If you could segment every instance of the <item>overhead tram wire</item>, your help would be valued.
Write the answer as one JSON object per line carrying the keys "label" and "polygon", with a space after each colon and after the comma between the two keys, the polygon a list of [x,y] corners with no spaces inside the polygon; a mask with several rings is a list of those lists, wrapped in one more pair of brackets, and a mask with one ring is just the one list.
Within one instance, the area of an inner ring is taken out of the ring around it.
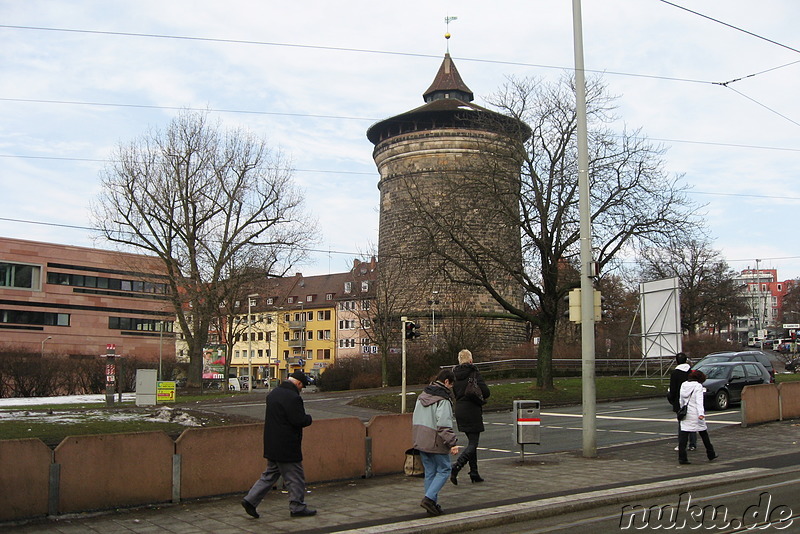
{"label": "overhead tram wire", "polygon": [[[79,230],[96,231],[96,228],[77,225],[72,225],[40,221],[35,221],[3,217],[0,217],[0,221],[44,226],[75,229]],[[354,256],[358,256],[360,254],[355,252],[339,251],[327,249],[302,248],[302,251],[316,253],[337,254]],[[122,230],[118,233],[136,235],[135,232]]]}

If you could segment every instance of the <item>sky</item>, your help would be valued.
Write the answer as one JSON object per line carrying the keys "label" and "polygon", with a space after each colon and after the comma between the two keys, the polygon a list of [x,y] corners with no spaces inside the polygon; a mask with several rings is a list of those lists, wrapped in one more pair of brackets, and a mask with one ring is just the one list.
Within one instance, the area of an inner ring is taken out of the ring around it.
{"label": "sky", "polygon": [[[99,172],[117,145],[127,144],[153,128],[164,129],[181,109],[206,110],[226,128],[245,127],[289,155],[312,217],[317,219],[321,235],[309,262],[293,270],[308,275],[347,271],[356,257],[365,257],[376,248],[378,228],[378,176],[365,131],[375,122],[420,106],[448,47],[460,73],[481,106],[511,76],[555,80],[574,68],[572,1],[565,0],[447,1],[441,0],[390,2],[363,1],[181,0],[0,0],[0,236],[109,249],[113,245],[92,239],[88,207],[100,192]],[[800,106],[796,97],[800,76],[799,1],[786,0],[582,0],[585,68],[602,79],[617,99],[618,130],[641,128],[643,134],[666,147],[666,170],[691,188],[689,197],[702,206],[713,245],[733,269],[776,268],[780,280],[800,277],[799,221]]]}

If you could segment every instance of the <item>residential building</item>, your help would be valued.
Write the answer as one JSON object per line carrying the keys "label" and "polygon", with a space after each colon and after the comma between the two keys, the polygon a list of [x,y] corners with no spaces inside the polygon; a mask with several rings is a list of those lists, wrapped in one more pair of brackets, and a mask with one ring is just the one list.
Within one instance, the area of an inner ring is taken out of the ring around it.
{"label": "residential building", "polygon": [[19,348],[36,353],[55,355],[106,355],[108,345],[114,345],[117,356],[133,356],[145,360],[174,359],[175,349],[173,330],[174,313],[169,300],[169,284],[160,261],[154,257],[97,249],[6,238],[0,238],[0,345],[6,348]]}
{"label": "residential building", "polygon": [[[254,286],[245,299],[233,303],[234,320],[238,326],[231,359],[231,373],[241,377],[251,372],[255,381],[271,378],[285,379],[291,372],[298,369],[317,376],[340,357],[350,357],[361,354],[362,339],[368,338],[361,327],[363,323],[348,309],[343,309],[340,303],[358,299],[359,309],[369,310],[369,305],[360,302],[368,298],[370,284],[362,284],[362,279],[371,278],[374,283],[376,261],[366,264],[357,260],[351,272],[310,276],[298,273],[290,277],[268,279]],[[340,336],[346,336],[348,350],[343,352],[339,347]],[[366,291],[353,291],[354,283],[358,288]],[[364,264],[371,267],[362,269]]]}
{"label": "residential building", "polygon": [[777,269],[746,268],[736,278],[739,283],[750,309],[750,316],[737,318],[736,330],[739,342],[747,343],[748,337],[759,336],[759,332],[769,331],[769,335],[780,337],[784,334],[780,320],[783,316],[783,298],[795,282],[794,280],[780,281],[778,277]]}

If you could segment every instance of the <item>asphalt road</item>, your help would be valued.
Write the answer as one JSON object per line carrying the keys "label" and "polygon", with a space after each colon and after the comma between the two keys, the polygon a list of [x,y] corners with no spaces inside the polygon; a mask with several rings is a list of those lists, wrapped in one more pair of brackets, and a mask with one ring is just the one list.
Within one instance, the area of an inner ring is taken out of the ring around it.
{"label": "asphalt road", "polygon": [[677,489],[670,495],[617,505],[604,506],[588,510],[504,525],[500,527],[472,530],[478,534],[572,534],[576,532],[590,532],[594,534],[646,531],[711,531],[719,533],[750,532],[798,532],[800,528],[800,507],[797,500],[797,495],[800,488],[800,471],[796,470],[754,481],[747,481],[705,489],[688,491],[684,488]]}
{"label": "asphalt road", "polygon": [[[677,423],[669,405],[662,397],[658,398],[605,403],[598,403],[596,411],[596,438],[598,448],[667,437],[677,436]],[[541,410],[540,444],[527,444],[524,448],[526,455],[533,454],[582,449],[582,406],[572,406],[553,408],[543,406]],[[481,435],[480,458],[502,458],[521,454],[521,447],[516,440],[515,414],[509,411],[484,413],[486,431]],[[351,406],[347,404],[357,395],[351,392],[322,393],[305,390],[303,394],[306,410],[316,419],[324,419],[346,417],[357,417],[366,422],[373,416],[386,412]],[[220,404],[206,405],[205,409],[263,420],[265,391]],[[737,425],[741,423],[739,409],[735,408],[725,411],[709,411],[707,420],[711,431],[725,425]]]}

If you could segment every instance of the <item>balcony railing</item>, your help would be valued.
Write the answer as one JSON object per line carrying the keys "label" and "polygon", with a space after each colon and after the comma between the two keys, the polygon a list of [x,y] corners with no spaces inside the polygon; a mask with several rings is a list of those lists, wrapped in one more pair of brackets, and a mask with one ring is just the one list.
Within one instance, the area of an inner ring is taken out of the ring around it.
{"label": "balcony railing", "polygon": [[288,344],[290,348],[296,348],[305,347],[306,341],[303,339],[295,339],[289,341]]}
{"label": "balcony railing", "polygon": [[306,320],[290,320],[288,324],[290,329],[305,329],[306,324]]}

